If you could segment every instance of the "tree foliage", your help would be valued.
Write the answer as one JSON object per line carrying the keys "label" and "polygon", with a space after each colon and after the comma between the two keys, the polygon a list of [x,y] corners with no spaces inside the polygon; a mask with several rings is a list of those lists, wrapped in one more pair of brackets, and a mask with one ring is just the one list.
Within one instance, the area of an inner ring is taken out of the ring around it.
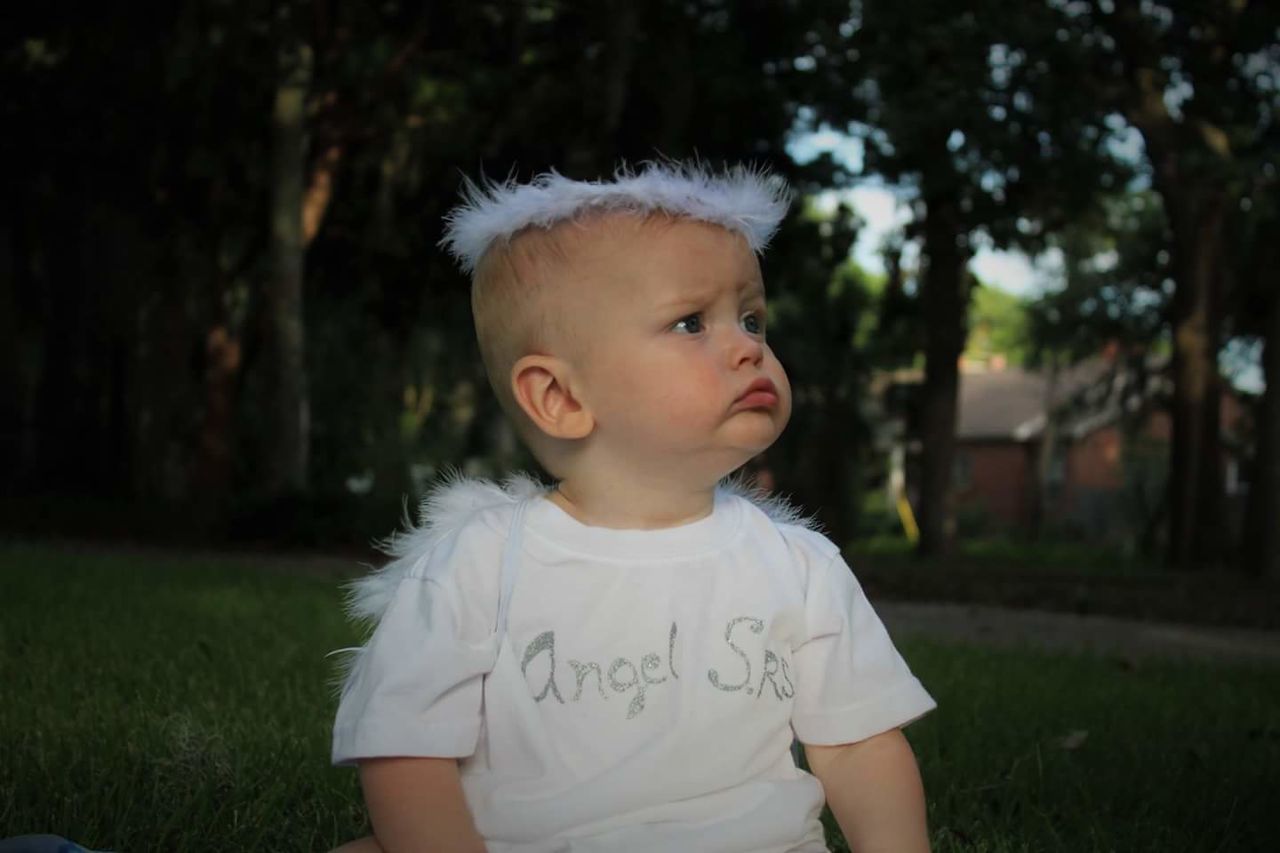
{"label": "tree foliage", "polygon": [[[334,520],[373,512],[379,534],[391,505],[450,463],[483,473],[529,463],[487,393],[473,345],[466,284],[435,244],[463,175],[525,178],[552,167],[579,178],[606,175],[616,163],[665,156],[764,163],[790,179],[802,198],[767,257],[776,342],[798,388],[794,427],[764,463],[788,491],[826,508],[832,531],[850,531],[869,464],[866,383],[873,369],[926,363],[926,534],[931,547],[945,547],[957,358],[968,346],[1018,351],[1012,306],[973,282],[967,263],[981,245],[1063,252],[1065,289],[1037,305],[1029,322],[1041,353],[1076,358],[1115,338],[1170,347],[1185,400],[1214,387],[1218,343],[1246,335],[1279,352],[1273,282],[1280,52],[1276,4],[1247,0],[1216,4],[1090,0],[949,4],[934,0],[635,0],[455,3],[183,0],[125,18],[106,10],[15,9],[0,45],[9,198],[0,218],[0,456],[7,504],[27,513],[39,494],[134,507],[206,532],[323,537]],[[847,208],[824,216],[803,199],[873,177],[910,194],[914,221],[891,250],[880,294],[846,258],[861,225]],[[1178,465],[1214,447],[1210,410],[1182,411],[1173,470],[1188,471],[1173,506],[1215,490],[1213,466]],[[801,166],[786,153],[797,132],[827,124],[861,138],[866,158],[856,176],[825,157]],[[302,99],[289,134],[273,121],[286,89]],[[1274,449],[1279,414],[1260,406],[1258,442]],[[1137,156],[1116,142],[1135,127],[1145,145]],[[1213,539],[1206,534],[1175,552],[1203,556]],[[918,270],[903,264],[902,242],[920,244]],[[301,467],[274,466],[291,453]]]}
{"label": "tree foliage", "polygon": [[1169,502],[1170,514],[1168,562],[1180,567],[1221,562],[1226,551],[1220,435],[1222,383],[1218,364],[1227,307],[1236,277],[1225,226],[1261,173],[1275,172],[1275,116],[1280,75],[1280,12],[1273,3],[1240,0],[1224,3],[1138,2],[1134,0],[1093,0],[1060,4],[1069,21],[1066,35],[1088,46],[1093,60],[1081,83],[1141,134],[1154,190],[1161,196],[1169,227],[1168,257],[1173,288],[1169,302],[1173,385]]}
{"label": "tree foliage", "polygon": [[[465,282],[437,248],[442,214],[455,202],[461,176],[524,177],[553,167],[582,178],[607,174],[617,162],[664,156],[759,162],[785,174],[802,190],[822,183],[821,166],[802,171],[784,155],[801,81],[793,62],[822,3],[674,2],[414,4],[252,3],[188,0],[127,21],[103,12],[78,17],[32,14],[7,30],[3,62],[13,196],[5,221],[7,322],[5,392],[11,424],[3,448],[8,494],[100,495],[111,499],[196,506],[213,531],[230,522],[268,535],[273,524],[296,525],[372,482],[373,498],[397,503],[419,478],[452,463],[492,470],[526,463],[487,393],[472,339]],[[295,87],[304,96],[305,148],[287,139],[272,158],[272,109],[279,102],[281,58],[311,57]],[[284,262],[267,237],[279,222],[300,226],[302,286],[290,309],[271,299]],[[306,477],[271,477],[272,461],[296,450],[307,460]],[[272,192],[289,158],[302,170],[291,202]],[[292,311],[306,338],[282,347]],[[295,429],[301,400],[311,412],[305,435]]]}
{"label": "tree foliage", "polygon": [[825,85],[816,102],[815,119],[861,134],[866,144],[865,170],[916,189],[914,235],[921,239],[920,311],[925,329],[925,376],[920,401],[922,444],[921,553],[948,550],[955,522],[949,499],[958,394],[958,360],[965,347],[972,280],[966,268],[979,239],[1002,245],[1042,246],[1045,234],[1093,206],[1100,186],[1114,184],[1121,168],[1107,150],[1104,119],[1068,80],[1086,56],[1077,44],[1055,38],[1065,14],[1048,4],[1031,4],[1010,15],[1005,4],[900,3],[864,0],[854,6],[854,16],[828,32],[823,64]]}

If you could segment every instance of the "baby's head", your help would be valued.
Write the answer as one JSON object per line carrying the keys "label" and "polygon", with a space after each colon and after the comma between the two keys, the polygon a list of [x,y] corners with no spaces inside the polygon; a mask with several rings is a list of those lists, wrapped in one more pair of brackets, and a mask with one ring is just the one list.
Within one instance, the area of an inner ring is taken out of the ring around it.
{"label": "baby's head", "polygon": [[765,342],[764,288],[757,257],[786,211],[788,194],[784,184],[746,168],[713,175],[695,168],[653,164],[638,174],[621,172],[610,182],[576,182],[551,173],[523,185],[468,186],[466,202],[450,214],[445,243],[472,278],[473,315],[484,364],[498,399],[539,461],[557,479],[571,479],[588,470],[597,476],[714,482],[769,446],[785,426],[790,412],[790,393],[785,374]]}

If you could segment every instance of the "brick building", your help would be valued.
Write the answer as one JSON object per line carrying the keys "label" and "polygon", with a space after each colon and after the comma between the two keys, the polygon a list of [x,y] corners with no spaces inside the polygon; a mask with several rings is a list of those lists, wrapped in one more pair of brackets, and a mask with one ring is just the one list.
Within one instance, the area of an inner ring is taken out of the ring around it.
{"label": "brick building", "polygon": [[[997,358],[986,364],[962,363],[957,416],[957,446],[953,474],[954,513],[962,533],[1030,532],[1036,529],[1097,540],[1131,540],[1149,533],[1148,527],[1158,522],[1165,488],[1171,424],[1164,405],[1170,391],[1160,363],[1150,359],[1136,363],[1102,355],[1050,376],[1046,372],[1006,366]],[[915,399],[920,376],[901,372],[880,381],[886,416],[881,445],[903,470],[890,472],[889,484],[904,483],[911,505],[918,506],[914,486],[919,447],[914,424]],[[1246,432],[1247,410],[1233,393],[1223,398],[1224,467],[1228,497],[1238,499],[1246,488],[1239,464],[1239,437]]]}

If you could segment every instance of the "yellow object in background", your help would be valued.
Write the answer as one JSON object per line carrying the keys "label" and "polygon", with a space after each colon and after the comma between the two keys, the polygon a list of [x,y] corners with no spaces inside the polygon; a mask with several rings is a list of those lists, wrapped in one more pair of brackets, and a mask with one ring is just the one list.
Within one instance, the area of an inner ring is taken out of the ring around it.
{"label": "yellow object in background", "polygon": [[919,529],[912,509],[904,490],[899,490],[897,494],[896,505],[899,517],[908,541],[914,545],[919,540]]}

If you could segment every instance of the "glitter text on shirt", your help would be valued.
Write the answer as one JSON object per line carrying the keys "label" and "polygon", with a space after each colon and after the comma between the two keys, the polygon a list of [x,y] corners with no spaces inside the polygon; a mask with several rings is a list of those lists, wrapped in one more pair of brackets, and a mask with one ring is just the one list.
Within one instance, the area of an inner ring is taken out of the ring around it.
{"label": "glitter text on shirt", "polygon": [[[612,698],[605,685],[615,694],[632,693],[627,710],[627,719],[633,719],[646,708],[646,693],[650,687],[681,678],[675,666],[678,625],[672,621],[668,637],[666,660],[658,652],[647,652],[640,656],[638,666],[631,657],[617,656],[605,669],[600,662],[571,659],[567,661],[574,674],[574,690],[567,701],[557,681],[556,633],[553,629],[541,632],[527,645],[521,657],[521,671],[528,682],[530,666],[541,656],[546,656],[546,679],[530,685],[534,701],[540,703],[550,696],[559,704],[581,701],[584,693],[598,695],[603,701]],[[729,620],[722,637],[737,661],[722,671],[714,667],[708,670],[707,677],[712,687],[723,692],[739,692],[759,698],[770,692],[779,702],[793,698],[795,691],[787,658],[764,646],[758,651],[759,669],[753,667],[752,656],[742,644],[746,634],[762,635],[766,624],[756,617],[742,616]],[[538,679],[540,667],[535,667],[534,679]]]}

